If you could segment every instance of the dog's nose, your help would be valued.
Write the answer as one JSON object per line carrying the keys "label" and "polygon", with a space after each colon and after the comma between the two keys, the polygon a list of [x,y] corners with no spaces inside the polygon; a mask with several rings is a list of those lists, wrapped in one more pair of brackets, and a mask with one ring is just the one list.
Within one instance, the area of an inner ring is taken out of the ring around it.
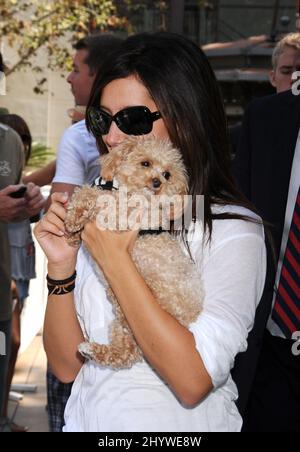
{"label": "dog's nose", "polygon": [[159,188],[161,184],[161,182],[158,178],[154,178],[152,181],[153,188]]}

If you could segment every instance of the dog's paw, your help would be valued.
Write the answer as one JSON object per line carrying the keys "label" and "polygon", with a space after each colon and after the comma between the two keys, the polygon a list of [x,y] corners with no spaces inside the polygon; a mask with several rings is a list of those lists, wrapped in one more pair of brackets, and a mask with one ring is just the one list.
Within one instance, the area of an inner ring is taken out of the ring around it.
{"label": "dog's paw", "polygon": [[84,343],[80,343],[78,347],[78,350],[80,353],[84,358],[92,360],[93,358],[93,349],[90,343],[88,342],[82,342]]}

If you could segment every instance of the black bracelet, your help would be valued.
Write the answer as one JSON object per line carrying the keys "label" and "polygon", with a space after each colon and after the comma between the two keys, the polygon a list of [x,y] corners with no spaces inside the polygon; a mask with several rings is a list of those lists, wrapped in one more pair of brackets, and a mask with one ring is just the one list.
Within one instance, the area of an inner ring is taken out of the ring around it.
{"label": "black bracelet", "polygon": [[76,273],[76,269],[73,274],[68,278],[63,280],[55,280],[51,278],[47,275],[46,277],[48,284],[56,286],[62,286],[67,284],[75,280],[77,274]]}
{"label": "black bracelet", "polygon": [[75,287],[75,282],[74,280],[71,284],[67,285],[52,285],[48,284],[48,296],[55,295],[63,295],[69,293],[73,291]]}

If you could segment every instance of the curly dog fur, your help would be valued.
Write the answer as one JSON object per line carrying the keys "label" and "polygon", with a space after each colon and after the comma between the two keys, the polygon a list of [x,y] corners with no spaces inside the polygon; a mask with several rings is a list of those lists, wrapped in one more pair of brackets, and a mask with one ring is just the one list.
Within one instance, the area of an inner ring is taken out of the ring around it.
{"label": "curly dog fur", "polygon": [[[189,255],[185,253],[178,240],[168,232],[139,235],[131,253],[134,263],[160,306],[186,327],[197,319],[201,311],[203,292],[199,271]],[[181,200],[188,191],[188,181],[186,171],[179,151],[168,142],[150,138],[130,138],[100,158],[102,179],[108,181],[116,180],[119,188],[126,187],[129,201],[134,195],[141,194],[149,200],[152,196],[167,196],[180,195]],[[110,326],[109,336],[110,344],[101,344],[86,342],[79,345],[79,350],[82,355],[100,364],[114,369],[129,368],[135,363],[143,359],[143,355],[135,339],[119,304],[110,287],[106,284],[107,295],[114,308],[115,318]],[[95,219],[106,203],[107,191],[86,187],[76,190],[68,206],[65,224],[69,235],[68,242],[72,245],[78,245],[80,241],[80,234],[86,222]],[[159,215],[152,221],[151,226],[157,228],[162,226],[165,208],[168,208],[168,214],[173,220],[182,215],[182,205],[171,208],[162,202]],[[119,189],[108,193],[115,198],[119,208]],[[117,230],[119,230],[120,223],[117,218]],[[143,218],[151,219],[145,213]],[[134,213],[133,207],[130,212]]]}

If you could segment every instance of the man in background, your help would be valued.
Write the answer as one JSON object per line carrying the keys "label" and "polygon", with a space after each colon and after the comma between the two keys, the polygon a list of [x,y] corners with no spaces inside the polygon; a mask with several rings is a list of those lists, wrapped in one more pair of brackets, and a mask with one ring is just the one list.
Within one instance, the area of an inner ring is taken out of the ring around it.
{"label": "man in background", "polygon": [[[269,74],[269,79],[271,84],[275,89],[277,94],[291,89],[293,83],[292,74],[296,71],[300,71],[300,33],[296,33],[290,33],[280,40],[276,45],[273,51],[272,58],[272,69]],[[242,124],[239,122],[229,128],[229,132],[232,151],[232,154],[235,155],[240,140]]]}
{"label": "man in background", "polygon": [[275,89],[277,93],[280,93],[291,89],[293,83],[292,74],[297,71],[300,71],[300,33],[290,33],[279,41],[274,49],[272,57],[272,69],[269,74],[270,82]]}
{"label": "man in background", "polygon": [[[256,314],[255,324],[248,341],[249,345],[247,352],[240,359],[243,364],[239,370],[237,383],[244,384],[253,383],[248,405],[244,413],[244,431],[277,432],[300,432],[300,343],[295,341],[300,338],[300,193],[299,189],[300,171],[300,96],[292,94],[292,72],[299,70],[300,59],[299,42],[299,33],[286,36],[276,47],[274,53],[274,67],[271,80],[279,94],[257,99],[250,104],[245,114],[239,145],[234,162],[234,173],[239,186],[248,199],[254,204],[262,218],[270,224],[270,230],[273,236],[273,247],[276,255],[275,261],[269,248],[267,278],[264,293]],[[246,406],[247,398],[242,401]]]}
{"label": "man in background", "polygon": [[92,183],[99,174],[99,154],[94,137],[88,133],[85,124],[85,110],[96,74],[100,71],[104,64],[105,58],[117,49],[122,41],[121,39],[109,34],[102,34],[100,35],[92,35],[78,41],[74,47],[76,51],[74,56],[73,65],[73,69],[67,79],[71,86],[71,90],[74,97],[76,107],[74,113],[77,122],[66,130],[63,135],[58,150],[56,172],[52,184],[51,194],[57,191],[72,194],[76,186],[80,186],[86,183]]}

